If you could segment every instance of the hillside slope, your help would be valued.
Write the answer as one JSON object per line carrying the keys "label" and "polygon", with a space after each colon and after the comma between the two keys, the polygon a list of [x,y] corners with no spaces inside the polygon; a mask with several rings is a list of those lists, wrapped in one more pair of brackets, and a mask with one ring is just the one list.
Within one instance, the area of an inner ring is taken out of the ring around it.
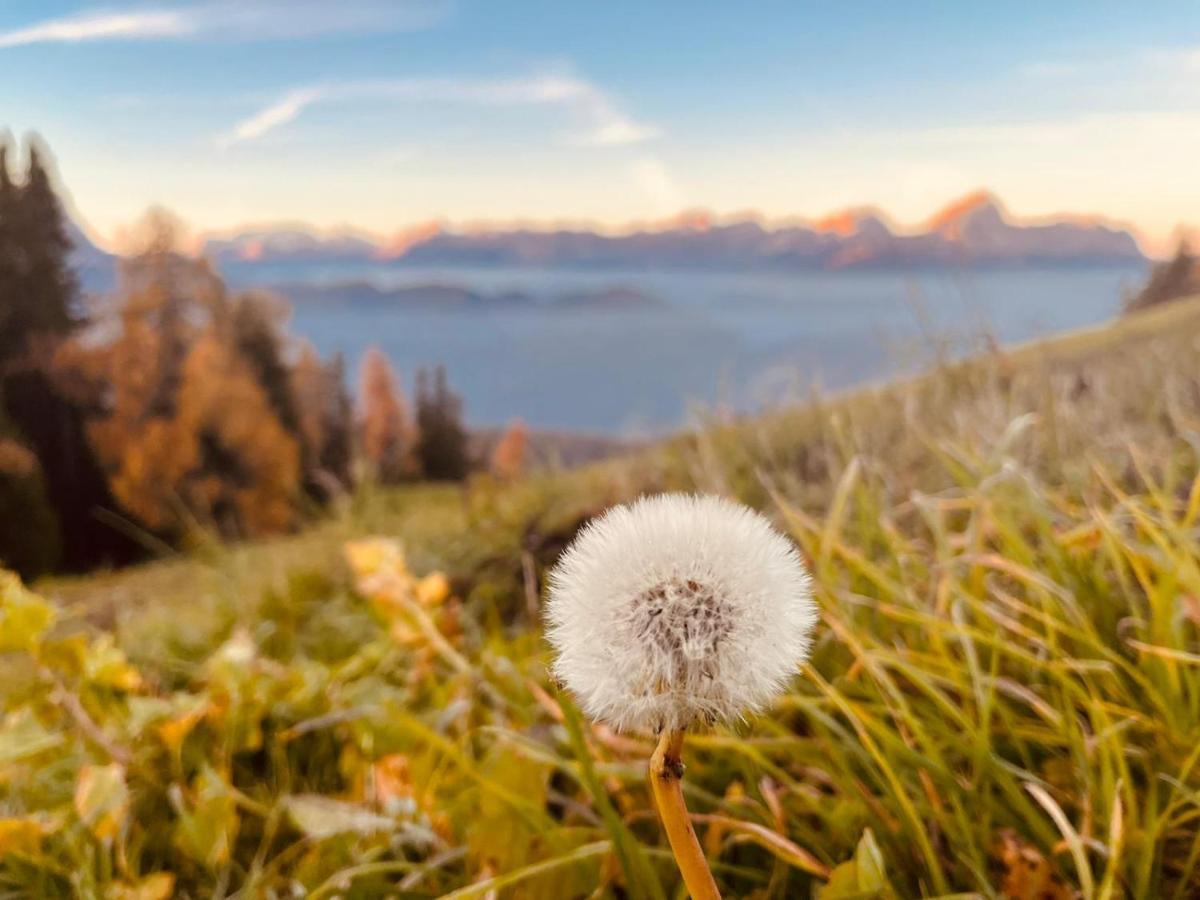
{"label": "hillside slope", "polygon": [[[67,686],[105,730],[104,741],[65,712],[52,738],[73,751],[55,764],[68,773],[6,798],[10,816],[67,815],[69,838],[38,838],[42,864],[0,862],[0,880],[51,896],[100,843],[82,816],[73,766],[100,764],[119,751],[122,778],[141,805],[118,824],[125,883],[168,869],[189,893],[278,890],[297,883],[322,896],[350,883],[366,897],[394,887],[468,897],[516,885],[514,896],[564,897],[622,883],[636,895],[669,895],[676,877],[645,796],[643,740],[577,728],[573,707],[549,684],[537,625],[541,577],[581,522],[607,505],[648,490],[689,489],[727,493],[764,510],[794,537],[812,566],[823,617],[812,662],[771,715],[690,739],[689,796],[718,879],[730,896],[804,897],[825,883],[827,899],[874,887],[880,897],[1005,892],[1013,896],[1191,896],[1200,891],[1200,840],[1194,803],[1200,777],[1200,299],[1156,310],[1109,326],[956,364],[901,384],[865,389],[759,419],[719,425],[622,459],[516,483],[365,492],[338,517],[291,539],[221,549],[113,575],[43,584],[62,612],[59,633],[91,634],[108,655],[123,648],[139,678],[97,688],[86,665]],[[392,595],[390,587],[435,570],[447,572],[449,597],[429,585]],[[381,532],[403,541],[404,561],[390,544],[353,545],[347,568],[346,541]],[[197,852],[198,835],[228,835],[215,856]],[[174,718],[149,728],[144,719],[154,702]],[[26,694],[4,695],[13,722]]]}
{"label": "hillside slope", "polygon": [[[873,421],[873,426],[899,425],[904,403],[937,401],[923,412],[930,417],[962,415],[961,403],[975,403],[1002,385],[1012,392],[1016,375],[1023,390],[1051,381],[1072,380],[1071,395],[1088,394],[1091,379],[1111,379],[1116,372],[1141,365],[1166,367],[1165,348],[1200,334],[1200,297],[1089,328],[1003,349],[990,355],[893,384],[872,385],[813,402],[811,407],[790,409],[680,437],[645,451],[601,464],[552,475],[542,475],[505,489],[486,484],[474,492],[434,485],[368,490],[341,509],[341,514],[296,536],[234,546],[211,546],[177,559],[167,559],[108,575],[51,580],[46,587],[61,603],[107,618],[109,607],[166,602],[177,583],[185,598],[208,571],[228,569],[220,578],[245,569],[252,573],[251,591],[294,564],[340,560],[340,542],[365,534],[386,533],[399,536],[415,548],[430,547],[426,566],[457,568],[452,549],[432,551],[452,537],[477,528],[471,505],[479,502],[553,518],[551,499],[576,498],[584,509],[600,508],[663,480],[674,484],[699,478],[693,470],[706,447],[719,446],[752,460],[776,443],[797,454],[824,437],[827,426],[841,414]],[[1112,423],[1117,434],[1132,423],[1117,419]]]}

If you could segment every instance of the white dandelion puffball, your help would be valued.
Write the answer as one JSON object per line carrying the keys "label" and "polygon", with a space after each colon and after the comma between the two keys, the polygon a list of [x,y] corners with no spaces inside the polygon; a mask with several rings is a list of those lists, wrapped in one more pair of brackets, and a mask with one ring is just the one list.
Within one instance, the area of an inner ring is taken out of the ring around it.
{"label": "white dandelion puffball", "polygon": [[677,730],[696,722],[733,719],[763,708],[784,689],[808,654],[817,612],[811,597],[810,579],[795,547],[760,514],[739,504],[714,496],[663,494],[612,508],[586,525],[551,571],[547,607],[548,637],[557,654],[552,672],[576,696],[587,715],[621,730]]}

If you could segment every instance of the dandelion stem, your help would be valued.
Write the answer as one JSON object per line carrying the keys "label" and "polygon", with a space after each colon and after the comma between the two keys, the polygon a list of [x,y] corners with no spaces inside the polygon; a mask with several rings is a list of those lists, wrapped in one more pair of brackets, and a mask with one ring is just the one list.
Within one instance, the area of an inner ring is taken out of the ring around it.
{"label": "dandelion stem", "polygon": [[664,731],[650,760],[650,779],[653,796],[664,828],[684,882],[693,900],[720,900],[720,895],[690,820],[683,796],[681,779],[684,770],[681,755],[685,731]]}

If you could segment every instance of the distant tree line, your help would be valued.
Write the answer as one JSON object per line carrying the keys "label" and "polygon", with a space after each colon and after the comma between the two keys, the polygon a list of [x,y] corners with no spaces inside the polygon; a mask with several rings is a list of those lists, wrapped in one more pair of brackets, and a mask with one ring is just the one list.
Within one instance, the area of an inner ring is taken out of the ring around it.
{"label": "distant tree line", "polygon": [[461,399],[449,389],[444,369],[418,373],[412,412],[383,352],[372,350],[364,358],[357,412],[346,390],[343,358],[322,360],[311,345],[290,339],[284,329],[287,307],[268,294],[230,291],[208,262],[180,253],[177,224],[162,211],[147,216],[139,252],[121,259],[119,291],[103,307],[87,309],[69,263],[70,244],[64,215],[40,145],[31,141],[23,179],[11,176],[12,145],[0,137],[0,563],[28,576],[51,570],[79,570],[131,562],[153,544],[184,545],[197,531],[246,538],[295,528],[305,512],[350,491],[361,478],[387,483],[419,478],[462,479],[469,469]]}

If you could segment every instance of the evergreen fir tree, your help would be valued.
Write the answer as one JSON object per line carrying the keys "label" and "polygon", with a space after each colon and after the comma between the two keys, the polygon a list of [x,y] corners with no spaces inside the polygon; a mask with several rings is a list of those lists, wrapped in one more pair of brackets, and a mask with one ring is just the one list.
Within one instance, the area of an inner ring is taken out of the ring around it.
{"label": "evergreen fir tree", "polygon": [[46,494],[58,520],[65,566],[76,569],[129,560],[137,550],[126,537],[96,517],[103,510],[113,510],[114,502],[87,438],[84,412],[65,392],[56,358],[81,323],[78,313],[78,287],[68,261],[70,247],[63,212],[43,160],[42,152],[35,142],[30,148],[27,174],[21,186],[14,185],[4,163],[0,163],[0,315],[0,395],[15,434],[38,459]]}
{"label": "evergreen fir tree", "polygon": [[249,366],[266,395],[280,423],[291,433],[299,436],[299,418],[289,370],[284,358],[284,340],[278,325],[279,313],[273,309],[271,297],[255,294],[246,294],[235,301],[232,322],[233,337],[237,350]]}
{"label": "evergreen fir tree", "polygon": [[80,323],[78,305],[78,283],[69,265],[71,245],[61,204],[43,161],[43,154],[36,140],[30,142],[27,173],[20,191],[16,222],[23,251],[25,297],[22,302],[29,308],[29,329],[36,334],[66,336],[75,330]]}
{"label": "evergreen fir tree", "polygon": [[3,405],[0,401],[0,511],[19,511],[19,515],[0,514],[0,566],[11,569],[28,579],[53,570],[61,564],[60,532],[56,515],[47,498],[42,470],[34,454],[21,442],[3,413]]}
{"label": "evergreen fir tree", "polygon": [[19,289],[19,279],[22,266],[20,256],[22,251],[17,239],[18,233],[16,221],[19,213],[19,194],[17,186],[12,179],[9,164],[10,141],[7,135],[0,135],[0,379],[6,370],[8,365],[23,349],[25,328],[21,320],[22,304],[22,293]]}
{"label": "evergreen fir tree", "polygon": [[323,363],[311,344],[305,342],[289,375],[298,418],[298,432],[305,464],[305,490],[311,496],[323,502],[342,492],[351,485],[352,437],[352,409],[343,381],[343,365],[341,355],[336,355],[328,364]]}
{"label": "evergreen fir tree", "polygon": [[346,386],[344,358],[341,353],[336,353],[325,368],[329,397],[329,411],[324,441],[320,456],[320,465],[322,470],[329,473],[344,487],[350,487],[353,483],[352,469],[354,452],[353,421],[353,404]]}
{"label": "evergreen fir tree", "polygon": [[462,480],[468,473],[467,437],[462,421],[462,399],[450,390],[444,366],[437,366],[431,379],[427,370],[419,370],[417,378],[417,421],[418,431],[417,454],[424,477],[434,480]]}

